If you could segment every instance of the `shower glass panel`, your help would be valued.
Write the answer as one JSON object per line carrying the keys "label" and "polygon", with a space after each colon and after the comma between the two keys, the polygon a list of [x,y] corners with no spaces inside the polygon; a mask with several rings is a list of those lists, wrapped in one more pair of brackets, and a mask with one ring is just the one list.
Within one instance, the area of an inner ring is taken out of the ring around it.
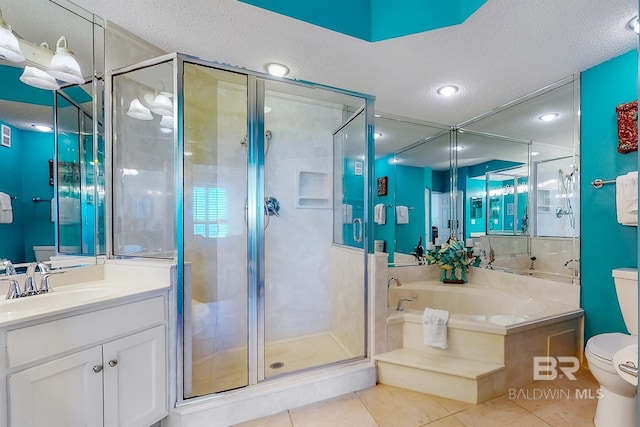
{"label": "shower glass panel", "polygon": [[167,113],[153,107],[154,99],[161,92],[171,100],[173,89],[173,62],[159,64],[113,77],[113,101],[114,105],[113,122],[113,228],[112,251],[115,256],[131,256],[173,259],[175,254],[175,200],[174,196],[175,180],[175,153],[173,129],[167,122],[173,122],[173,116],[165,115],[154,112]]}
{"label": "shower glass panel", "polygon": [[364,169],[364,162],[366,149],[365,138],[365,116],[364,111],[360,111],[334,133],[333,139],[334,153],[334,190],[335,194],[334,203],[335,220],[334,235],[334,242],[353,247],[364,248],[364,184],[365,180]]}
{"label": "shower glass panel", "polygon": [[[265,269],[264,378],[363,356],[364,352],[364,288],[361,282],[355,283],[355,293],[350,295],[353,323],[337,325],[335,313],[342,297],[347,298],[348,286],[341,290],[331,284],[332,232],[334,217],[332,192],[352,192],[349,202],[354,205],[353,218],[359,218],[360,239],[353,245],[363,249],[364,201],[364,173],[365,125],[363,112],[343,125],[350,113],[362,105],[362,99],[346,96],[338,97],[334,92],[265,80],[264,112],[265,145],[264,176],[264,195],[267,200],[277,200],[280,210],[272,213],[265,205]],[[334,157],[340,165],[349,164],[352,171],[354,158],[360,162],[360,173],[356,180],[347,184],[340,176],[334,177]],[[349,342],[341,342],[338,328],[359,338],[360,346],[352,349]],[[334,133],[338,128],[348,142],[334,152]]]}
{"label": "shower glass panel", "polygon": [[184,398],[214,393],[248,385],[248,316],[247,207],[247,76],[194,64],[184,63],[184,214],[183,219],[185,275],[184,298],[185,309],[184,348],[185,361]]}

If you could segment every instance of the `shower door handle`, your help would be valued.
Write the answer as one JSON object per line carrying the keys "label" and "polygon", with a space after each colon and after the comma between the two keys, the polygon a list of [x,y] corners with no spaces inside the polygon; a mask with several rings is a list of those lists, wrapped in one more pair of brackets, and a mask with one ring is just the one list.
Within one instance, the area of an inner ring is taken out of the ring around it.
{"label": "shower door handle", "polygon": [[362,241],[363,235],[363,223],[362,219],[356,217],[353,221],[353,238],[356,243],[358,243]]}

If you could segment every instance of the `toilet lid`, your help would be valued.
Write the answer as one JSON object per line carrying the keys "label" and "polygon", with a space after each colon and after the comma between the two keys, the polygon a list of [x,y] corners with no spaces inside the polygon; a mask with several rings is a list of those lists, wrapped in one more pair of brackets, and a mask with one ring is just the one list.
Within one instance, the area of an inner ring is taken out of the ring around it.
{"label": "toilet lid", "polygon": [[587,350],[596,356],[609,361],[613,360],[613,355],[621,349],[630,345],[638,343],[638,338],[639,337],[620,333],[607,333],[603,334],[597,335],[588,340],[587,345]]}

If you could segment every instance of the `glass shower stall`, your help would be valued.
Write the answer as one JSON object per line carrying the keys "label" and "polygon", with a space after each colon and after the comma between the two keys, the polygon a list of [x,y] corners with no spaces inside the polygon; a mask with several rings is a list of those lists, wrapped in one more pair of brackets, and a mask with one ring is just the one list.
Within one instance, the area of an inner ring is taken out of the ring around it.
{"label": "glass shower stall", "polygon": [[256,385],[275,378],[367,358],[367,254],[372,248],[368,219],[373,152],[373,97],[310,83],[276,78],[175,53],[112,73],[112,224],[110,253],[115,257],[138,257],[176,260],[177,266],[177,401]]}

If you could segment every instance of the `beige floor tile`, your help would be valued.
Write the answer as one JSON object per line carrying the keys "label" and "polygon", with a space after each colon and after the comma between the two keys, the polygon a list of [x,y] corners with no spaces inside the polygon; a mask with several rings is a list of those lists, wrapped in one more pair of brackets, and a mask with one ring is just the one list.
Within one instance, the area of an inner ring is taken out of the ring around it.
{"label": "beige floor tile", "polygon": [[416,392],[386,385],[380,384],[375,387],[355,393],[360,399],[372,415],[380,427],[417,427],[450,415],[450,413],[431,396]]}
{"label": "beige floor tile", "polygon": [[292,427],[291,419],[288,412],[284,412],[272,416],[259,419],[235,425],[235,427]]}
{"label": "beige floor tile", "polygon": [[373,418],[365,407],[355,394],[352,393],[341,397],[290,411],[290,416],[294,427],[336,427],[340,426],[357,427],[377,427],[377,424]]}
{"label": "beige floor tile", "polygon": [[460,422],[454,415],[447,417],[433,422],[426,425],[426,427],[465,427],[465,425]]}
{"label": "beige floor tile", "polygon": [[440,397],[435,396],[434,399],[452,414],[459,412],[468,408],[474,404],[468,403],[451,399]]}
{"label": "beige floor tile", "polygon": [[508,427],[512,426],[525,427],[547,427],[551,424],[546,423],[517,404],[509,400],[506,395],[478,405],[474,405],[463,411],[456,413],[455,417],[462,422],[465,426],[474,427]]}
{"label": "beige floor tile", "polygon": [[565,378],[547,381],[539,381],[524,388],[521,391],[517,390],[508,398],[543,420],[555,427],[593,426],[593,420],[597,403],[597,390],[599,385],[588,370],[580,370],[576,375],[576,381]]}

